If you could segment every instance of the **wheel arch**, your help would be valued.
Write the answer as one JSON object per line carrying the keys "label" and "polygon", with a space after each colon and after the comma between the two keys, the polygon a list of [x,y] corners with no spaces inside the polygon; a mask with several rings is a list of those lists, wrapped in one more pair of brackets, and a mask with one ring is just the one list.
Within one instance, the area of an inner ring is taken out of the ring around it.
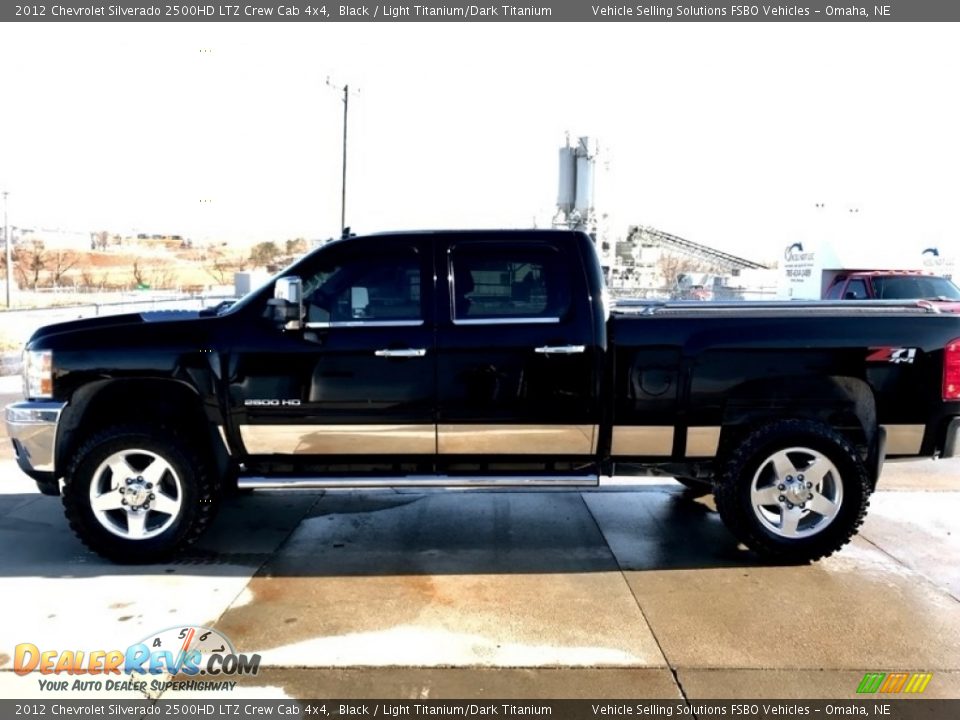
{"label": "wheel arch", "polygon": [[867,465],[875,482],[883,461],[883,434],[877,423],[876,401],[872,388],[862,379],[849,376],[809,376],[771,378],[743,383],[730,392],[724,404],[718,451],[718,456],[727,455],[748,435],[758,428],[775,421],[786,419],[808,420],[824,424],[844,436],[855,446]]}
{"label": "wheel arch", "polygon": [[224,477],[229,469],[230,458],[218,431],[217,413],[215,407],[213,413],[193,386],[181,380],[156,378],[101,379],[83,386],[76,391],[62,413],[58,430],[55,454],[55,466],[62,473],[69,463],[72,456],[88,437],[107,426],[127,423],[152,424],[173,429],[189,438],[212,459],[219,477]]}

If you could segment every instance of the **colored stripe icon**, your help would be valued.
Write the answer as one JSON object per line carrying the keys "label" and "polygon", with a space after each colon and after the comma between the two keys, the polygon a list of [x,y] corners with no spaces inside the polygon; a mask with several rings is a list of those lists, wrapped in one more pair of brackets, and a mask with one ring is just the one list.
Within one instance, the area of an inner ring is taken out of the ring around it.
{"label": "colored stripe icon", "polygon": [[933,673],[913,673],[911,677],[903,691],[907,693],[923,693],[933,676]]}
{"label": "colored stripe icon", "polygon": [[889,693],[909,693],[916,694],[923,693],[933,676],[933,673],[914,673],[898,672],[896,673],[866,673],[856,691],[858,694]]}

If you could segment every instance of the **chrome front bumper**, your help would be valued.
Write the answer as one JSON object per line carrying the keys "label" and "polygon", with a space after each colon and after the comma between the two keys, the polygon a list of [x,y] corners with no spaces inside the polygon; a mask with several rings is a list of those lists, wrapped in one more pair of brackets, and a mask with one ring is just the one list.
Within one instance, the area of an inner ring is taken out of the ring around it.
{"label": "chrome front bumper", "polygon": [[29,475],[35,479],[50,478],[54,476],[55,449],[58,425],[61,413],[66,404],[61,402],[31,401],[22,401],[7,405],[5,415],[7,432],[13,444],[19,466]]}

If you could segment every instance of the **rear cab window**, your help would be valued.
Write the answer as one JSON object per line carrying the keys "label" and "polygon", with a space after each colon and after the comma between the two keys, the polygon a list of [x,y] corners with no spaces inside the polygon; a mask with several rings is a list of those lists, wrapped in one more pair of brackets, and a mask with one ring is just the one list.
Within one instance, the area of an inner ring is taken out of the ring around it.
{"label": "rear cab window", "polygon": [[449,265],[451,316],[455,324],[498,322],[560,322],[571,306],[569,268],[562,253],[552,245],[536,242],[513,244],[468,241],[455,244],[449,251]]}

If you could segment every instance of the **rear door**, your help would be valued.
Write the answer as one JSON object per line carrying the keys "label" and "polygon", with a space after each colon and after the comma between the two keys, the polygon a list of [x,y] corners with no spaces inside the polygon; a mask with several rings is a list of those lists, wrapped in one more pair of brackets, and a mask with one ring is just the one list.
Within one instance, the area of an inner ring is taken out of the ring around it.
{"label": "rear door", "polygon": [[465,470],[516,471],[567,471],[592,460],[597,447],[599,349],[595,347],[592,314],[578,249],[571,236],[531,233],[508,236],[473,234],[438,239],[436,264],[446,272],[446,282],[438,282],[438,414],[437,443],[439,462]]}

